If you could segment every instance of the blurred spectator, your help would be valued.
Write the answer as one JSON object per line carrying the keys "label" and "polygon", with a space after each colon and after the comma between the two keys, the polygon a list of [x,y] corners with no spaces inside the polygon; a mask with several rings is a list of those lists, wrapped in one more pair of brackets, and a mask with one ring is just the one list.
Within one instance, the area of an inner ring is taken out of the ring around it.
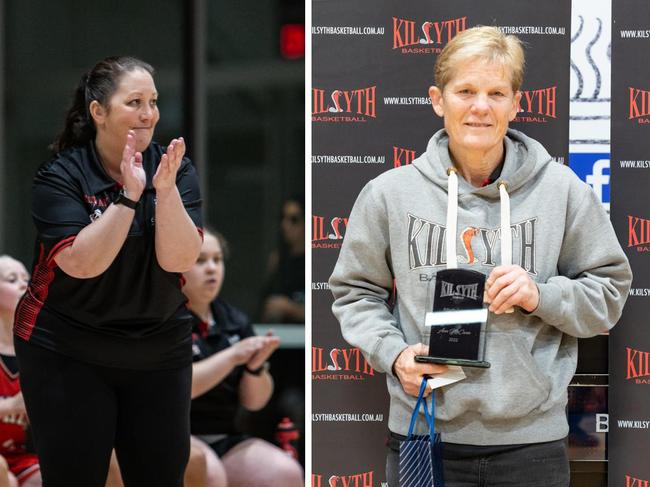
{"label": "blurred spectator", "polygon": [[29,275],[23,264],[9,256],[0,256],[0,453],[0,487],[40,487],[42,483],[37,455],[26,450],[26,434],[27,420],[24,403],[20,389],[18,369],[13,342],[13,329],[15,308],[27,288]]}
{"label": "blurred spectator", "polygon": [[201,449],[206,455],[208,487],[269,486],[297,487],[303,485],[303,473],[299,464],[279,448],[263,440],[242,434],[235,424],[235,416],[240,407],[253,411],[263,408],[272,396],[273,380],[268,370],[268,360],[279,345],[279,339],[271,334],[264,336],[256,336],[245,314],[218,297],[225,275],[225,259],[228,253],[227,243],[219,233],[206,230],[204,241],[198,261],[191,270],[184,274],[186,281],[183,291],[189,299],[188,306],[194,315],[193,342],[194,361],[192,387],[191,428],[193,434],[192,445]]}
{"label": "blurred spectator", "polygon": [[279,246],[271,255],[269,259],[269,278],[262,307],[261,321],[265,323],[304,323],[305,319],[304,305],[305,299],[305,225],[304,198],[300,196],[286,199],[282,207],[281,230]]}

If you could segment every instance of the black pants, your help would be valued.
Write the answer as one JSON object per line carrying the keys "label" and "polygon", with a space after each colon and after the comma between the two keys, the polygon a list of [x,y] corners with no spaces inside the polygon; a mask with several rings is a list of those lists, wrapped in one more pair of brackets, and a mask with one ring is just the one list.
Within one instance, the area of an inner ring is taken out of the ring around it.
{"label": "black pants", "polygon": [[[457,454],[453,445],[445,445],[443,456],[445,487],[569,487],[570,477],[566,441],[560,440],[551,442],[530,444],[499,453],[471,456]],[[399,487],[399,435],[390,434],[386,463],[386,478],[389,487]]]}
{"label": "black pants", "polygon": [[21,385],[40,463],[44,487],[104,487],[112,449],[115,448],[124,482],[126,487],[182,487],[184,470],[189,456],[189,415],[191,384],[191,364],[181,369],[146,371],[120,369],[87,364],[16,339],[15,344],[19,364]]}

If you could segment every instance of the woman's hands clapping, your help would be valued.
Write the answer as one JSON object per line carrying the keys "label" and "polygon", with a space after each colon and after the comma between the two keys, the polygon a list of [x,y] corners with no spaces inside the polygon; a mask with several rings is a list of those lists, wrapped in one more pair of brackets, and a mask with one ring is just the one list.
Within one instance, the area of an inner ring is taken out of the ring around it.
{"label": "woman's hands clapping", "polygon": [[124,148],[120,165],[122,180],[126,195],[126,197],[134,201],[139,201],[146,184],[146,175],[142,163],[142,153],[135,151],[135,135],[134,131],[130,130],[127,135],[127,141]]}
{"label": "woman's hands clapping", "polygon": [[[126,191],[126,196],[133,201],[139,201],[146,184],[146,175],[142,165],[142,153],[135,151],[135,134],[131,129],[127,135],[127,141],[123,153],[120,168],[124,187]],[[153,185],[157,193],[164,192],[175,187],[176,183],[176,175],[179,168],[186,149],[183,137],[177,139],[173,139],[168,146],[166,153],[162,155],[158,168],[153,178]]]}
{"label": "woman's hands clapping", "polygon": [[271,355],[278,347],[280,343],[280,339],[269,332],[269,334],[262,336],[255,336],[246,338],[232,345],[228,350],[231,355],[234,366],[241,365],[245,365],[252,370],[259,368]]}
{"label": "woman's hands clapping", "polygon": [[173,189],[176,184],[176,175],[186,150],[185,140],[181,137],[171,141],[167,147],[166,153],[162,155],[159,165],[152,182],[157,194]]}
{"label": "woman's hands clapping", "polygon": [[246,365],[250,370],[255,370],[262,366],[279,346],[280,345],[280,341],[279,337],[273,335],[270,330],[265,336],[257,337],[262,339],[262,345],[258,351],[252,356]]}

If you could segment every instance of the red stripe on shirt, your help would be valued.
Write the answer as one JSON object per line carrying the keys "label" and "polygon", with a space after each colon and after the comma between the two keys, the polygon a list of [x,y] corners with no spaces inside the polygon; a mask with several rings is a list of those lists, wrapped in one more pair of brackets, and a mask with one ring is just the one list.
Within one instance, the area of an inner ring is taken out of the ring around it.
{"label": "red stripe on shirt", "polygon": [[21,299],[18,305],[15,316],[14,331],[16,335],[24,340],[29,341],[38,316],[48,295],[50,285],[54,278],[54,268],[56,268],[56,263],[52,260],[48,261],[45,257],[45,251],[44,246],[41,242],[38,262],[35,267],[29,286],[25,294]]}
{"label": "red stripe on shirt", "polygon": [[16,462],[10,462],[10,469],[21,485],[23,483],[29,478],[36,473],[40,471],[40,465],[38,462],[38,458],[35,454],[25,453],[18,458]]}
{"label": "red stripe on shirt", "polygon": [[48,264],[52,262],[55,257],[64,249],[72,245],[77,235],[72,235],[74,236],[68,237],[63,239],[53,246],[48,255],[47,260]]}

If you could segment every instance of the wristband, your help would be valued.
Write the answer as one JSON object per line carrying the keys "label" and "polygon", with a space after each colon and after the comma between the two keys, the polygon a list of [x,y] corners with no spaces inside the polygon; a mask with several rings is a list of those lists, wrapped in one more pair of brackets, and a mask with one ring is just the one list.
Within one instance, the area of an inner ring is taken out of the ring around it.
{"label": "wristband", "polygon": [[266,362],[265,362],[259,367],[255,369],[251,369],[246,365],[244,368],[245,371],[250,374],[256,376],[260,376],[263,372],[268,371],[270,366],[268,361]]}
{"label": "wristband", "polygon": [[130,208],[134,210],[135,210],[138,203],[138,202],[132,200],[128,198],[125,194],[123,190],[121,190],[118,194],[118,195],[113,202],[115,204],[121,204]]}

